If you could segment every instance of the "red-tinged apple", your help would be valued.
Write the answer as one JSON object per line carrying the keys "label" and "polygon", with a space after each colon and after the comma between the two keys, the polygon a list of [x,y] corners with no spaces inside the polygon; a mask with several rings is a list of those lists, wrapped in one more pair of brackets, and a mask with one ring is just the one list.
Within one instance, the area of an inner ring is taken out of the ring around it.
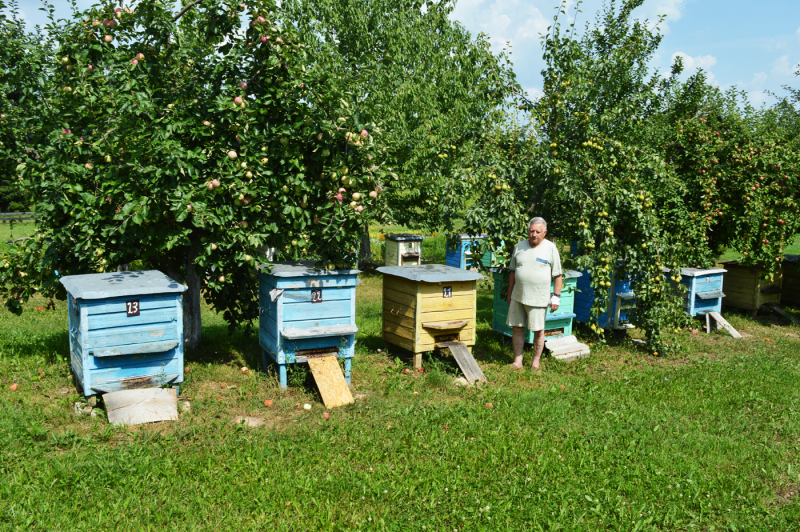
{"label": "red-tinged apple", "polygon": [[256,20],[257,23],[262,23],[262,25],[265,21],[265,18],[262,16],[258,16]]}
{"label": "red-tinged apple", "polygon": [[375,191],[380,194],[383,190],[383,187],[379,185],[379,186],[376,187]]}
{"label": "red-tinged apple", "polygon": [[212,183],[213,187],[219,187],[220,185],[220,181],[217,179],[213,179],[211,183]]}
{"label": "red-tinged apple", "polygon": [[242,373],[246,375],[247,374],[249,373],[249,369],[246,367],[242,367],[241,370]]}
{"label": "red-tinged apple", "polygon": [[14,383],[7,388],[11,391],[16,391],[18,387],[18,384],[16,383]]}
{"label": "red-tinged apple", "polygon": [[218,278],[219,282],[224,283],[225,281],[225,276],[223,275]]}
{"label": "red-tinged apple", "polygon": [[319,224],[320,220],[320,218],[318,217],[314,217],[313,219],[313,223],[315,224]]}
{"label": "red-tinged apple", "polygon": [[329,419],[329,414],[328,412],[324,412],[323,414],[323,418],[325,419]]}
{"label": "red-tinged apple", "polygon": [[300,204],[301,208],[305,208],[307,205],[307,203],[305,202],[301,202]]}
{"label": "red-tinged apple", "polygon": [[135,57],[138,61],[144,60],[145,57],[143,53],[137,53]]}
{"label": "red-tinged apple", "polygon": [[240,82],[238,85],[241,87],[239,88],[246,89],[247,87],[247,83],[243,82]]}
{"label": "red-tinged apple", "polygon": [[236,159],[238,155],[236,151],[230,150],[227,154],[230,159]]}
{"label": "red-tinged apple", "polygon": [[192,211],[192,207],[190,203],[188,206],[187,204],[187,211]]}
{"label": "red-tinged apple", "polygon": [[264,401],[264,406],[269,407],[271,407],[273,405],[273,401],[269,399],[268,399]]}
{"label": "red-tinged apple", "polygon": [[114,40],[113,36],[109,35],[105,35],[103,38],[103,39],[106,43],[110,43]]}
{"label": "red-tinged apple", "polygon": [[234,102],[238,104],[242,103],[242,98],[237,96],[237,97],[234,98]]}
{"label": "red-tinged apple", "polygon": [[261,38],[261,42],[264,43],[266,43],[268,39],[266,36],[262,36]]}
{"label": "red-tinged apple", "polygon": [[84,164],[85,168],[90,170],[93,169],[93,164],[89,162],[88,162]]}
{"label": "red-tinged apple", "polygon": [[362,139],[364,139],[368,137],[368,131],[365,129],[361,131],[360,135]]}
{"label": "red-tinged apple", "polygon": [[88,68],[90,71],[93,70],[93,65],[89,64],[91,65],[88,65]]}
{"label": "red-tinged apple", "polygon": [[251,260],[251,256],[248,254],[246,254],[245,257],[245,261],[249,262]]}
{"label": "red-tinged apple", "polygon": [[208,120],[204,121],[203,123],[205,126],[209,126],[211,125],[210,121],[206,121]]}
{"label": "red-tinged apple", "polygon": [[130,61],[134,66],[137,66],[138,64],[138,60],[136,59],[134,59]]}
{"label": "red-tinged apple", "polygon": [[213,250],[217,250],[218,247],[216,243],[212,243],[211,245],[211,249]]}
{"label": "red-tinged apple", "polygon": [[377,192],[373,190],[374,191],[369,192],[369,196],[372,198],[376,198],[378,194]]}

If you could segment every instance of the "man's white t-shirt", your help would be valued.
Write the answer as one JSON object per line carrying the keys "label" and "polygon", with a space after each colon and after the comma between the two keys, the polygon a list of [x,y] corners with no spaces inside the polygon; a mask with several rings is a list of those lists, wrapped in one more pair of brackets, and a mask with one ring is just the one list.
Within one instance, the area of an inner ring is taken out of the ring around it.
{"label": "man's white t-shirt", "polygon": [[528,240],[521,241],[516,245],[508,268],[515,272],[515,284],[512,294],[511,299],[526,305],[537,307],[545,307],[549,304],[552,279],[562,274],[560,257],[557,247],[550,241],[545,239],[536,248],[531,248]]}

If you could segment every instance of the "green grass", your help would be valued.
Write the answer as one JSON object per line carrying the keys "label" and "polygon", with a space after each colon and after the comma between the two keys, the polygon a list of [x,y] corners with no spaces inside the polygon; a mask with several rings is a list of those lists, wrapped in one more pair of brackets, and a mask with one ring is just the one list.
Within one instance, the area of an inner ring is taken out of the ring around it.
{"label": "green grass", "polygon": [[14,223],[13,226],[9,223],[0,223],[0,254],[2,254],[8,247],[7,241],[24,237],[29,237],[34,235],[36,230],[35,222],[31,221],[26,221]]}
{"label": "green grass", "polygon": [[[800,522],[800,455],[800,387],[800,332],[769,314],[753,319],[731,311],[724,314],[737,329],[752,335],[738,342],[723,334],[679,334],[687,350],[680,358],[657,359],[636,350],[629,339],[613,339],[609,345],[593,344],[593,357],[568,365],[546,359],[542,375],[506,371],[511,345],[491,332],[491,291],[479,291],[477,358],[490,382],[481,388],[463,389],[452,384],[458,368],[448,358],[426,355],[424,373],[404,374],[411,361],[407,354],[381,351],[381,277],[364,274],[358,290],[358,344],[353,369],[354,405],[333,411],[328,421],[313,382],[302,367],[292,372],[289,391],[280,392],[273,370],[242,375],[240,366],[259,367],[257,338],[228,334],[222,318],[204,309],[204,348],[187,354],[187,380],[180,390],[192,408],[176,422],[125,428],[112,428],[103,419],[73,414],[78,396],[69,378],[65,303],[57,302],[55,311],[36,310],[44,301],[28,303],[22,319],[0,310],[0,529],[95,530],[101,529],[374,530],[797,530]],[[251,429],[232,422],[239,415],[259,417],[265,425]],[[12,382],[20,383],[16,393],[7,388]]]}

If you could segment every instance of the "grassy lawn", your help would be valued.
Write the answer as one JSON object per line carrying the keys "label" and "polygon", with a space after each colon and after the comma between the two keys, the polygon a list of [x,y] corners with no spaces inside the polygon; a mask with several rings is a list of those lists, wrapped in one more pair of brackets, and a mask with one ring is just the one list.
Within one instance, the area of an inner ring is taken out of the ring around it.
{"label": "grassy lawn", "polygon": [[[204,348],[187,354],[187,380],[180,390],[192,408],[176,422],[126,428],[110,427],[102,417],[77,416],[73,406],[79,398],[69,376],[65,303],[57,302],[55,311],[36,310],[44,301],[30,302],[22,319],[0,310],[0,529],[95,530],[101,529],[376,530],[797,530],[800,522],[800,387],[800,332],[768,313],[755,319],[731,311],[724,314],[737,329],[750,335],[739,342],[721,333],[680,333],[686,355],[671,359],[651,358],[624,339],[593,345],[593,357],[572,364],[545,360],[543,374],[507,373],[511,347],[491,331],[491,291],[479,291],[477,357],[490,383],[474,390],[455,386],[456,366],[448,359],[434,354],[425,358],[426,373],[405,373],[410,357],[381,350],[381,276],[363,275],[358,291],[358,344],[353,369],[354,405],[333,411],[328,421],[312,379],[302,367],[292,372],[288,391],[280,392],[273,369],[242,374],[240,366],[259,367],[257,338],[227,334],[223,319],[207,309],[204,315]],[[240,414],[262,419],[263,426],[251,428],[233,423]]]}
{"label": "grassy lawn", "polygon": [[12,225],[8,223],[0,223],[0,254],[2,254],[8,247],[7,241],[24,237],[29,237],[34,235],[36,230],[35,224],[32,220],[15,223]]}

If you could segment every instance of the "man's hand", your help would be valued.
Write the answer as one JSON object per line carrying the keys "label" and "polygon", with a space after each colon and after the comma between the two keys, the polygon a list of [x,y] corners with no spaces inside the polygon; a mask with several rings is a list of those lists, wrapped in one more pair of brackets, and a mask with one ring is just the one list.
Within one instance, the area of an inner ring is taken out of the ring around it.
{"label": "man's hand", "polygon": [[549,308],[552,313],[555,313],[558,308],[559,308],[560,304],[560,297],[555,295],[551,295],[551,298],[549,304]]}

